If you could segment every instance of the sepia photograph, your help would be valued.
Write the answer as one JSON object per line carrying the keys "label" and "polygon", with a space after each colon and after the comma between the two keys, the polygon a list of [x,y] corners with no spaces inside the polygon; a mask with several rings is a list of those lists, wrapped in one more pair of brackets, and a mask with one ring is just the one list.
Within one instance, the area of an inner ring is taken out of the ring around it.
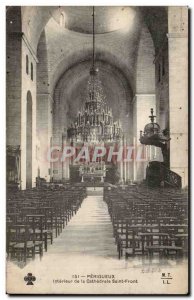
{"label": "sepia photograph", "polygon": [[189,6],[117,6],[4,6],[6,18],[6,193],[6,294],[81,295],[189,295],[189,223],[189,91]]}

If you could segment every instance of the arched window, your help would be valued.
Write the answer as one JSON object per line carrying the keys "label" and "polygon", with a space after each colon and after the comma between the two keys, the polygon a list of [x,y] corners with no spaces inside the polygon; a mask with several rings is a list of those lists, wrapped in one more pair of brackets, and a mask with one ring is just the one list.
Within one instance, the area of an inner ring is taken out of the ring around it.
{"label": "arched window", "polygon": [[31,79],[33,82],[33,63],[31,63]]}
{"label": "arched window", "polygon": [[59,24],[60,22],[60,27],[65,27],[65,17],[63,13],[61,13],[60,16],[60,21]]}
{"label": "arched window", "polygon": [[29,74],[29,59],[27,54],[26,57],[26,73]]}

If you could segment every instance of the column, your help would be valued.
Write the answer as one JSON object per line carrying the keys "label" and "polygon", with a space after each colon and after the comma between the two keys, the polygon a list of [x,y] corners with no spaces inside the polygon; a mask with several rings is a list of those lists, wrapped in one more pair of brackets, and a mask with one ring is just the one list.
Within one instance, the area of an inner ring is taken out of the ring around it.
{"label": "column", "polygon": [[145,170],[147,166],[147,161],[145,155],[145,146],[141,144],[139,140],[140,136],[140,130],[144,130],[145,125],[150,122],[149,116],[150,114],[150,109],[153,108],[155,113],[156,107],[155,94],[136,94],[133,100],[133,125],[134,135],[133,139],[134,143],[134,162],[133,160],[134,168],[133,166],[134,171],[134,175],[133,180],[136,181],[141,181],[145,179]]}
{"label": "column", "polygon": [[49,150],[51,146],[52,128],[52,105],[53,101],[51,96],[47,93],[43,94],[37,94],[37,137],[39,141],[40,146],[39,163],[40,173],[40,177],[46,179],[47,182],[51,181],[50,180],[50,176],[51,172],[49,171],[51,167],[51,165],[47,158],[47,155]]}
{"label": "column", "polygon": [[182,177],[182,186],[184,187],[188,185],[188,7],[168,7],[168,32],[169,56],[169,112],[170,134],[171,139],[170,144],[170,169],[178,174]]}
{"label": "column", "polygon": [[[37,143],[36,139],[37,111],[36,107],[37,103],[36,76],[36,69],[38,60],[30,44],[25,35],[21,32],[21,87],[20,85],[21,91],[21,188],[24,189],[26,188],[26,182],[27,164],[26,160],[27,148],[27,141],[26,137],[27,127],[27,96],[29,92],[32,99],[32,157],[32,187],[35,187],[36,183],[36,178],[38,174],[38,169],[36,153],[36,149]],[[28,56],[28,73],[26,67],[26,57]]]}

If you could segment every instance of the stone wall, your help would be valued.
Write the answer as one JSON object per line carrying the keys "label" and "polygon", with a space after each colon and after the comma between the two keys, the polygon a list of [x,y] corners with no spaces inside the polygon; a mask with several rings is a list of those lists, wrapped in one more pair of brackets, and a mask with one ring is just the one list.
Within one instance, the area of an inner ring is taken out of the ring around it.
{"label": "stone wall", "polygon": [[[26,142],[26,118],[27,112],[26,108],[27,98],[27,93],[30,92],[33,104],[32,107],[32,186],[35,186],[35,177],[37,176],[36,153],[36,64],[37,60],[34,52],[25,36],[21,30],[21,7],[14,7],[9,9],[7,15],[7,39],[6,43],[7,47],[7,88],[7,97],[6,101],[7,107],[7,144],[12,145],[20,145],[21,149],[21,188],[26,189],[26,151],[27,147]],[[33,81],[31,77],[31,64],[33,64]],[[28,56],[28,75],[27,73],[26,60]]]}
{"label": "stone wall", "polygon": [[[36,148],[37,141],[36,140],[36,65],[37,59],[24,35],[23,34],[21,42],[22,49],[21,74],[21,174],[22,188],[25,189],[26,183],[26,151],[27,147],[26,142],[26,115],[27,93],[29,92],[31,93],[32,101],[32,186],[35,186],[35,184],[37,173]],[[29,64],[29,74],[26,73],[26,56],[28,56]],[[33,64],[33,81],[31,78],[31,64]]]}
{"label": "stone wall", "polygon": [[21,127],[21,65],[21,7],[15,7],[7,11],[6,26],[6,88],[6,123],[7,133],[6,137],[8,145],[20,145],[21,143],[20,137]]}
{"label": "stone wall", "polygon": [[[96,59],[101,71],[101,78],[108,104],[113,107],[114,116],[122,121],[123,127],[130,144],[134,143],[138,148],[139,132],[149,120],[148,116],[152,106],[156,111],[157,119],[162,129],[169,127],[171,136],[170,149],[170,168],[182,176],[183,186],[187,186],[188,180],[188,31],[188,11],[187,7],[171,7],[167,8],[136,8],[136,15],[133,25],[126,33],[120,30],[96,35]],[[88,72],[92,55],[92,35],[69,30],[60,26],[54,18],[53,13],[58,7],[12,7],[7,9],[7,31],[6,56],[7,72],[6,76],[7,84],[7,97],[6,101],[7,113],[7,145],[21,145],[21,171],[22,189],[26,187],[26,106],[27,92],[32,95],[32,186],[35,186],[35,178],[40,168],[40,176],[50,181],[50,164],[45,159],[45,153],[50,145],[51,139],[53,143],[60,143],[62,134],[75,116],[85,99],[84,91],[88,78]],[[132,179],[143,180],[145,169],[141,170],[134,163],[132,172],[125,167],[124,176]],[[27,55],[29,63],[29,72],[26,74],[26,59]],[[31,64],[33,64],[33,80],[31,76]]]}
{"label": "stone wall", "polygon": [[38,62],[37,67],[37,137],[39,145],[38,167],[40,171],[40,177],[46,179],[46,181],[50,181],[50,163],[48,162],[47,155],[50,146],[50,142],[52,135],[52,107],[53,103],[52,102],[52,98],[49,92],[49,84],[48,61],[47,46],[47,42],[46,38],[45,31],[43,31],[40,38],[37,51]]}

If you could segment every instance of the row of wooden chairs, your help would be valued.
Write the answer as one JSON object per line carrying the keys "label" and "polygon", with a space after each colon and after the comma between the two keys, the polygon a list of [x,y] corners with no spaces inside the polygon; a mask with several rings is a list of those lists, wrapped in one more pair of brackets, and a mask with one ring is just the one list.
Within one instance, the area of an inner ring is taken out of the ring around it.
{"label": "row of wooden chairs", "polygon": [[146,256],[152,259],[156,254],[160,257],[180,257],[188,254],[188,204],[187,193],[186,191],[165,189],[149,189],[139,186],[130,186],[123,188],[106,187],[104,191],[104,201],[106,201],[113,226],[113,232],[117,246],[119,259],[125,254],[125,258],[137,255]]}
{"label": "row of wooden chairs", "polygon": [[58,237],[70,220],[80,207],[82,202],[86,195],[85,188],[80,187],[76,188],[72,187],[68,187],[60,190],[39,190],[35,189],[24,191],[19,191],[14,194],[9,192],[7,195],[7,224],[6,228],[7,234],[6,247],[8,259],[27,262],[29,258],[34,259],[37,253],[41,259],[45,250],[46,253],[48,247],[48,243],[53,244],[54,237]]}

